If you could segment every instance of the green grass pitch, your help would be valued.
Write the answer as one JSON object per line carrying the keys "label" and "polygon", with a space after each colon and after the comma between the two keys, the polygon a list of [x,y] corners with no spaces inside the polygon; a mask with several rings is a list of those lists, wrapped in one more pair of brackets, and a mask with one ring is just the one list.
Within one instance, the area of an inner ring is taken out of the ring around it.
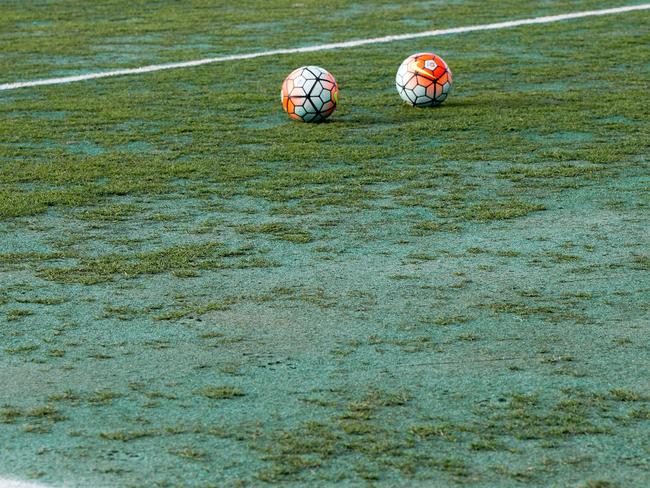
{"label": "green grass pitch", "polygon": [[[650,11],[391,43],[344,50],[274,57],[70,84],[0,92],[0,476],[58,486],[295,486],[642,487],[650,485],[650,34]],[[611,1],[319,1],[157,2],[111,0],[87,3],[54,1],[0,3],[0,83],[562,13],[622,5]],[[340,107],[326,124],[310,125],[290,121],[279,107],[279,85],[292,68],[317,63],[332,72],[341,86]],[[394,88],[394,73],[406,55],[432,50],[447,60],[454,74],[454,92],[441,108],[420,111],[403,105]]]}

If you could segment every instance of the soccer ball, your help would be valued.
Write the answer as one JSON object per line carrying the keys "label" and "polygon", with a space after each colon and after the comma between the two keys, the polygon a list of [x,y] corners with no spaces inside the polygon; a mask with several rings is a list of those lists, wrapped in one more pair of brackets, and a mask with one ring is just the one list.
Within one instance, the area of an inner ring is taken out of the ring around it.
{"label": "soccer ball", "polygon": [[418,53],[410,56],[403,61],[398,70],[396,77],[396,86],[401,99],[415,107],[430,107],[440,105],[448,96],[452,88],[452,73],[443,59],[432,53]]}
{"label": "soccer ball", "polygon": [[338,84],[332,75],[324,69],[316,66],[305,66],[297,69],[287,76],[282,85],[281,94],[282,106],[291,118],[305,122],[321,122],[331,115],[336,108],[338,101]]}

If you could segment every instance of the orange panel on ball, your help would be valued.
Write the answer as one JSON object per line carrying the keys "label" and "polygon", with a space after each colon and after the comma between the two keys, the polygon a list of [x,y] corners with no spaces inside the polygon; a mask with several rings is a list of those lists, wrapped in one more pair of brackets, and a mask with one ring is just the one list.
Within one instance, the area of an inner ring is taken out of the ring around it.
{"label": "orange panel on ball", "polygon": [[443,59],[433,53],[420,52],[407,57],[399,67],[395,79],[395,83],[399,96],[408,104],[420,107],[440,105],[447,97],[447,93],[443,92],[443,85],[449,91],[451,87],[451,72]]}
{"label": "orange panel on ball", "polygon": [[416,87],[417,85],[417,77],[415,76],[413,76],[405,85],[406,88],[412,89]]}
{"label": "orange panel on ball", "polygon": [[435,86],[435,98],[437,98],[443,94],[443,91],[442,84],[436,83]]}
{"label": "orange panel on ball", "polygon": [[434,81],[429,78],[424,76],[418,75],[417,77],[416,75],[417,83],[420,85],[426,87],[430,86],[433,82]]}
{"label": "orange panel on ball", "polygon": [[336,109],[338,94],[338,89],[335,78],[326,70],[317,66],[304,66],[293,71],[285,80],[282,86],[282,107],[293,119],[305,122],[319,122],[325,119]]}

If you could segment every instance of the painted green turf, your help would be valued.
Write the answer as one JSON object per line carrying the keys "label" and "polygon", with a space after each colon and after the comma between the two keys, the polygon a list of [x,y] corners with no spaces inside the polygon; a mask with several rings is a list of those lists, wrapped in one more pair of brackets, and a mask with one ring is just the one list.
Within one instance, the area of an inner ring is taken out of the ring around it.
{"label": "painted green turf", "polygon": [[[74,485],[145,486],[345,485],[410,486],[647,486],[650,482],[649,216],[649,13],[636,14],[347,50],[211,66],[142,76],[2,93],[0,101],[0,475]],[[279,84],[292,67],[317,63],[333,71],[342,88],[341,106],[329,123],[314,126],[292,123],[279,111]],[[443,108],[419,111],[402,105],[392,85],[395,68],[410,52],[431,49],[446,57],[455,73],[456,91]],[[516,2],[496,6],[493,14],[460,15],[448,5],[449,26],[523,14],[526,7]],[[42,61],[58,47],[47,45],[43,60],[21,53],[25,75],[41,74]],[[359,37],[376,29],[336,24],[332,39]],[[264,48],[294,43],[279,23],[277,35],[265,30]],[[150,17],[129,11],[145,5],[131,2],[117,22]],[[572,2],[560,11],[594,7],[594,2]],[[412,2],[399,9],[400,18],[413,18]],[[148,61],[147,48],[123,63]],[[542,13],[555,13],[561,2],[546,2]],[[238,16],[260,22],[244,4]],[[219,46],[209,39],[210,49],[228,51],[231,40]],[[13,5],[17,17],[33,15]],[[269,8],[271,23],[281,15]]]}

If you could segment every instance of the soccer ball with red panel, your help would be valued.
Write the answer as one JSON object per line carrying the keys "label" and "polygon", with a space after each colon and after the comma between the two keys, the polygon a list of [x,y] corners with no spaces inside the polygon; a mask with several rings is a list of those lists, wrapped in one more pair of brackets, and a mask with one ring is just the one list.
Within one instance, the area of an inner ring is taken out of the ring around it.
{"label": "soccer ball with red panel", "polygon": [[336,108],[338,101],[338,85],[333,76],[326,70],[317,66],[304,66],[293,71],[283,82],[281,92],[282,107],[292,119],[307,122],[320,122],[329,117]]}
{"label": "soccer ball with red panel", "polygon": [[442,58],[432,53],[418,53],[410,56],[403,61],[398,70],[396,77],[396,86],[401,99],[415,107],[430,107],[440,105],[450,94],[452,87],[452,72]]}

